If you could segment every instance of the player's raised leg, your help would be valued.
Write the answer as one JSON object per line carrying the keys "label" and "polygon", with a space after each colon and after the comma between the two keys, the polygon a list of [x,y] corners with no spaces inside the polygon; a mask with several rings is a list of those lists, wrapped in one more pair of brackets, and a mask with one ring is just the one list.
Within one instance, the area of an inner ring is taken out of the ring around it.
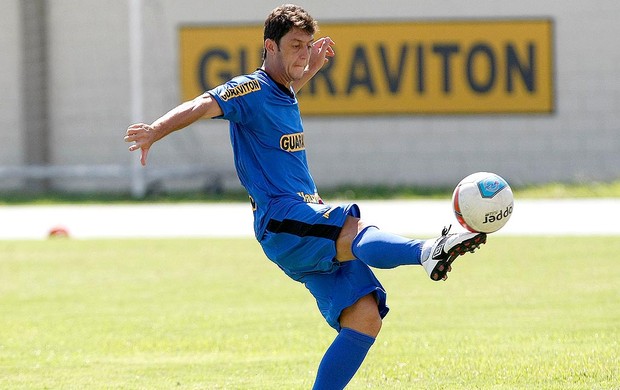
{"label": "player's raised leg", "polygon": [[452,262],[459,256],[473,251],[486,242],[486,234],[466,232],[449,234],[450,227],[444,229],[440,237],[428,240],[416,240],[407,238],[391,233],[382,231],[374,226],[365,226],[359,218],[348,216],[337,242],[338,253],[336,258],[340,261],[345,261],[356,258],[372,267],[379,268],[392,268],[403,265],[423,265],[430,278],[437,281],[447,278],[446,274],[450,271]]}

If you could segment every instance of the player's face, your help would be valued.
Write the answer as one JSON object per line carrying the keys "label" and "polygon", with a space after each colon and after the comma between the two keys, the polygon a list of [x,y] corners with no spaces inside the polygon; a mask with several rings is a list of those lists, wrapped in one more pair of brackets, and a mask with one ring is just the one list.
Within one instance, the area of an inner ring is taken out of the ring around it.
{"label": "player's face", "polygon": [[287,83],[298,80],[302,77],[309,62],[312,47],[313,35],[308,34],[302,30],[293,28],[281,38],[280,42],[274,54],[276,63],[280,69],[282,79]]}

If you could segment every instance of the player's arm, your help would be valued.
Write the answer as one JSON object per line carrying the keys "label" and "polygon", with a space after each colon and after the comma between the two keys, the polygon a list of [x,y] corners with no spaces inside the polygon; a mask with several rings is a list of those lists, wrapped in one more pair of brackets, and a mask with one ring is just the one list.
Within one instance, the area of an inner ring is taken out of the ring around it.
{"label": "player's arm", "polygon": [[329,57],[334,57],[335,53],[332,47],[335,43],[328,36],[317,40],[312,45],[309,63],[307,69],[301,79],[293,81],[291,85],[296,93],[323,67],[325,63],[329,61]]}
{"label": "player's arm", "polygon": [[222,111],[216,100],[210,94],[206,93],[190,101],[183,103],[170,111],[158,119],[150,125],[142,123],[133,124],[128,127],[124,138],[125,142],[134,142],[129,148],[129,151],[141,150],[141,161],[142,165],[146,165],[146,161],[149,150],[152,144],[173,132],[181,129],[193,123],[201,118],[211,118],[222,115]]}

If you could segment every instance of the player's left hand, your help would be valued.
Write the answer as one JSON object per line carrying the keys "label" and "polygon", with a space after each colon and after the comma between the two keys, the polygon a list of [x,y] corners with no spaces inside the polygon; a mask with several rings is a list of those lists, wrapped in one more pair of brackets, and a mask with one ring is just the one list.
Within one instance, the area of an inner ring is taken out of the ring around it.
{"label": "player's left hand", "polygon": [[329,37],[324,37],[315,41],[312,45],[312,49],[308,66],[308,71],[313,74],[317,72],[325,63],[329,61],[329,58],[334,57],[335,52],[332,46],[336,43]]}

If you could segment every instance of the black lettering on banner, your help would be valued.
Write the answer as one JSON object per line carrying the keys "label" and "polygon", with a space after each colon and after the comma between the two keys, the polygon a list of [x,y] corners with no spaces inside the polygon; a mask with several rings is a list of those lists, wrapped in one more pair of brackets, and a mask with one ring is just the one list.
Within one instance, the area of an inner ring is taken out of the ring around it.
{"label": "black lettering on banner", "polygon": [[333,80],[332,71],[334,68],[335,63],[337,63],[337,57],[334,57],[329,60],[310,80],[308,87],[304,88],[299,91],[298,95],[302,95],[307,90],[309,94],[314,95],[318,93],[317,88],[319,81],[323,81],[326,86],[328,94],[332,96],[337,96],[337,91]]}
{"label": "black lettering on banner", "polygon": [[[427,91],[427,70],[426,47],[421,42],[413,45],[405,43],[393,48],[381,42],[377,47],[378,60],[381,66],[379,73],[373,72],[369,49],[362,45],[355,46],[349,65],[349,76],[345,90],[347,95],[351,95],[356,89],[364,89],[370,94],[377,94],[377,88],[374,78],[376,74],[385,77],[388,92],[393,95],[398,95],[402,89],[402,83],[408,70],[414,68],[414,90],[421,95]],[[474,44],[468,51],[464,59],[465,73],[467,84],[473,92],[480,94],[488,93],[496,86],[498,72],[505,72],[505,90],[510,93],[515,91],[520,82],[528,92],[536,92],[536,46],[531,41],[521,52],[515,43],[506,43],[503,48],[505,56],[505,66],[500,69],[496,53],[490,44],[483,42]],[[200,58],[197,73],[200,88],[204,91],[209,90],[231,79],[236,75],[250,73],[248,48],[240,47],[235,55],[223,48],[214,47],[204,52]],[[452,94],[454,87],[452,78],[458,73],[455,67],[455,60],[461,51],[459,43],[435,43],[430,46],[430,51],[440,58],[440,72],[441,90],[446,94]],[[342,60],[334,57],[311,79],[308,86],[300,94],[318,95],[321,90],[332,96],[336,96],[340,93],[334,71]],[[208,69],[219,68],[219,72],[209,74]],[[475,71],[486,65],[487,72]],[[389,52],[396,49],[396,55]]]}
{"label": "black lettering on banner", "polygon": [[442,57],[443,83],[443,92],[447,94],[451,92],[451,80],[450,76],[451,62],[451,56],[452,56],[460,51],[460,48],[458,44],[435,44],[432,51]]}
{"label": "black lettering on banner", "polygon": [[417,90],[420,94],[425,92],[425,67],[424,58],[425,60],[423,46],[422,44],[418,44],[416,48],[417,56]]}
{"label": "black lettering on banner", "polygon": [[248,73],[247,68],[248,57],[247,50],[244,48],[240,48],[239,53],[239,74],[246,74]]}
{"label": "black lettering on banner", "polygon": [[[238,75],[250,73],[257,65],[254,67],[249,66],[249,55],[247,47],[239,47],[236,54],[223,48],[212,48],[204,52],[200,58],[197,71],[199,84],[202,91],[206,91],[226,82]],[[214,68],[217,61],[217,66],[222,64],[226,65],[225,69],[216,74],[215,80],[209,79],[208,74],[209,69]]]}
{"label": "black lettering on banner", "polygon": [[[214,82],[210,82],[207,77],[207,70],[209,67],[211,61],[219,59],[219,60],[228,61],[230,60],[230,56],[229,52],[224,49],[215,48],[205,52],[200,59],[198,69],[198,73],[199,83],[202,91],[207,91],[220,84],[221,82],[216,81]],[[233,77],[231,72],[222,72],[217,76],[221,79],[225,79],[227,80]]]}
{"label": "black lettering on banner", "polygon": [[527,64],[521,61],[520,61],[516,48],[511,44],[506,45],[506,87],[508,92],[513,92],[515,87],[514,88],[513,74],[517,71],[520,75],[526,89],[530,92],[535,92],[536,88],[535,77],[536,72],[535,65],[535,61],[536,53],[534,43],[528,43],[528,53]]}
{"label": "black lettering on banner", "polygon": [[382,62],[384,75],[385,75],[390,93],[395,94],[399,92],[408,52],[408,46],[405,44],[401,45],[400,51],[395,71],[390,65],[388,57],[387,49],[384,44],[380,44],[378,48]]}
{"label": "black lettering on banner", "polygon": [[[481,43],[473,46],[468,55],[466,65],[467,80],[472,90],[478,93],[485,93],[491,90],[495,81],[496,75],[496,60],[492,49],[488,45]],[[474,76],[476,57],[481,59],[486,58],[488,65],[489,72],[486,80],[482,81],[476,80]]]}
{"label": "black lettering on banner", "polygon": [[347,95],[352,94],[353,90],[358,87],[364,87],[371,94],[375,94],[376,90],[374,83],[372,79],[372,74],[367,53],[363,46],[357,46],[355,49],[349,72],[349,78],[346,90]]}

